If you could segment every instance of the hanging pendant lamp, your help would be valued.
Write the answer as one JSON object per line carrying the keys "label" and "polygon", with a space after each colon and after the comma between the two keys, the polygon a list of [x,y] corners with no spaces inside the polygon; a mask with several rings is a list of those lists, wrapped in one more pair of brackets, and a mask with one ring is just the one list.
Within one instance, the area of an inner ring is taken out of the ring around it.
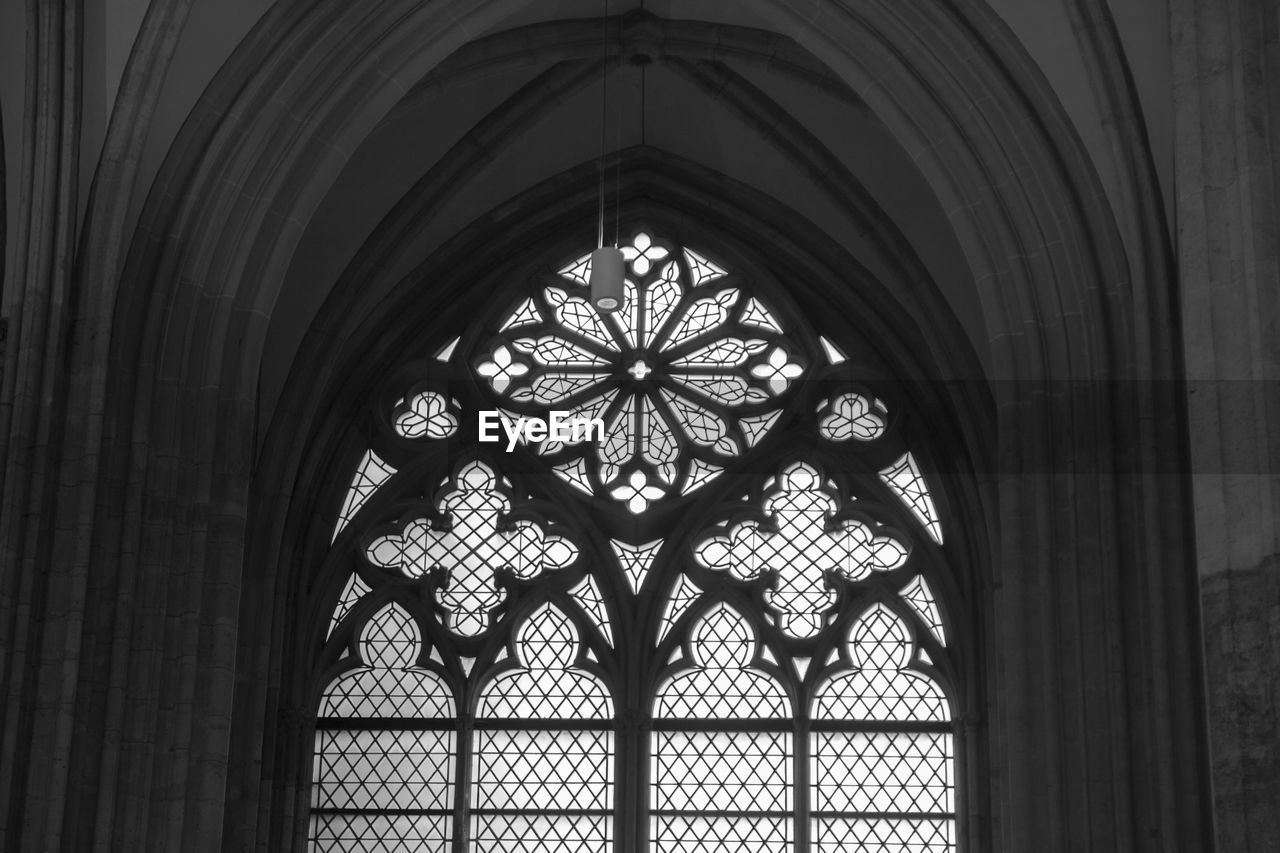
{"label": "hanging pendant lamp", "polygon": [[624,296],[624,256],[616,246],[604,246],[605,188],[604,154],[607,99],[607,42],[608,0],[604,0],[602,22],[602,86],[599,178],[598,248],[592,252],[589,281],[590,301],[599,313],[610,313],[622,307]]}
{"label": "hanging pendant lamp", "polygon": [[622,252],[618,248],[601,246],[591,254],[591,269],[589,282],[591,302],[599,313],[608,313],[622,308],[624,293],[624,260]]}

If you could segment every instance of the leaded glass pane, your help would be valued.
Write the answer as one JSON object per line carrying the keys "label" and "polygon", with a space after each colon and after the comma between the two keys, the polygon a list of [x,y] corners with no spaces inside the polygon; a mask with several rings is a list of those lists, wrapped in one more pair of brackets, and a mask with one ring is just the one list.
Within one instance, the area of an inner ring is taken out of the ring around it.
{"label": "leaded glass pane", "polygon": [[591,619],[601,631],[608,643],[612,646],[613,640],[604,598],[594,578],[589,575],[571,591],[581,605],[583,610]]}
{"label": "leaded glass pane", "polygon": [[743,619],[729,607],[719,604],[694,627],[690,649],[695,670],[676,675],[658,690],[654,708],[655,718],[748,718],[785,717],[790,715],[790,704],[782,687],[768,674],[749,668],[757,645],[755,639]]}
{"label": "leaded glass pane", "polygon": [[394,424],[396,432],[403,437],[411,439],[425,438],[430,439],[441,439],[454,435],[459,424],[458,416],[449,411],[450,405],[443,395],[433,391],[427,391],[415,395],[406,402],[407,409],[397,416]]}
{"label": "leaded glass pane", "polygon": [[763,817],[677,816],[658,814],[651,818],[653,849],[659,853],[789,853],[793,835],[792,818],[780,816]]}
{"label": "leaded glass pane", "polygon": [[856,622],[850,634],[849,649],[856,671],[833,676],[818,692],[814,705],[814,719],[897,721],[944,721],[949,719],[948,703],[941,689],[927,676],[908,669],[913,645],[906,628],[899,618],[882,605],[876,605]]}
{"label": "leaded glass pane", "polygon": [[939,609],[927,582],[923,576],[917,576],[905,587],[901,590],[900,594],[921,617],[940,644],[946,645],[946,636]]}
{"label": "leaded glass pane", "polygon": [[[612,730],[564,726],[533,731],[486,727],[476,731],[472,796],[474,845],[480,850],[608,849],[612,836],[614,746]],[[524,668],[499,675],[482,693],[477,717],[500,725],[525,719],[546,720],[611,719],[612,702],[605,688],[593,675],[572,668],[580,647],[577,630],[568,616],[546,603],[527,618],[515,636],[516,656]],[[558,816],[540,813],[558,810],[566,813]]]}
{"label": "leaded glass pane", "polygon": [[813,808],[817,811],[880,813],[905,812],[934,812],[949,813],[953,810],[952,737],[950,733],[818,732],[811,735],[811,784],[813,788]]}
{"label": "leaded glass pane", "polygon": [[512,506],[494,471],[483,463],[473,461],[462,468],[438,502],[437,509],[450,520],[449,528],[442,530],[425,518],[410,520],[401,533],[378,537],[368,546],[367,555],[373,564],[398,571],[410,577],[419,577],[431,572],[447,572],[448,584],[436,591],[437,602],[447,611],[446,625],[461,636],[476,636],[487,630],[489,615],[504,599],[493,583],[494,571],[504,568],[523,578],[531,578],[544,571],[563,568],[577,559],[578,547],[562,536],[545,534],[540,526],[524,520],[504,530],[498,526]]}
{"label": "leaded glass pane", "polygon": [[633,592],[638,593],[643,585],[653,563],[654,558],[662,545],[662,540],[658,540],[641,545],[634,546],[620,540],[609,540],[631,585]]}
{"label": "leaded glass pane", "polygon": [[701,286],[727,275],[726,270],[720,267],[693,250],[685,248],[685,257],[692,271],[694,286]]}
{"label": "leaded glass pane", "polygon": [[662,620],[659,636],[660,645],[667,635],[677,622],[700,596],[700,590],[682,573],[679,577],[676,588],[668,599]]}
{"label": "leaded glass pane", "polygon": [[332,635],[333,631],[361,598],[371,590],[358,575],[353,573],[349,578],[339,599],[330,622],[328,634]]}
{"label": "leaded glass pane", "polygon": [[[543,446],[542,453],[577,454],[573,460],[557,459],[556,473],[584,492],[608,496],[639,516],[663,498],[689,494],[708,481],[721,466],[755,446],[778,422],[780,398],[807,369],[806,360],[787,338],[775,315],[758,296],[744,299],[740,289],[720,280],[729,272],[696,253],[685,251],[683,260],[664,242],[642,231],[623,250],[631,274],[624,282],[624,305],[602,318],[579,291],[590,275],[589,256],[562,269],[561,278],[520,303],[502,325],[498,339],[481,343],[470,364],[501,402],[513,401],[608,413],[604,439],[595,446]],[[619,398],[613,406],[600,402],[612,394]],[[756,411],[737,412],[747,405]]]}
{"label": "leaded glass pane", "polygon": [[332,535],[334,541],[355,515],[384,482],[396,473],[396,469],[386,463],[371,450],[364,454],[353,477]]}
{"label": "leaded glass pane", "polygon": [[855,819],[818,818],[812,822],[815,853],[938,853],[951,853],[955,848],[954,820],[904,819]]}
{"label": "leaded glass pane", "polygon": [[455,736],[453,731],[422,731],[318,730],[316,736],[316,759],[312,793],[312,808],[369,810],[418,809],[448,809],[451,802]]}
{"label": "leaded glass pane", "polygon": [[356,718],[453,716],[452,693],[435,673],[413,667],[421,648],[420,631],[411,617],[396,604],[388,604],[370,618],[361,635],[360,652],[364,668],[339,676],[326,690],[321,700],[320,713],[321,717]]}
{"label": "leaded glass pane", "polygon": [[[336,678],[321,698],[315,741],[312,794],[311,849],[315,851],[388,850],[446,850],[451,836],[451,809],[456,758],[455,733],[451,727],[415,727],[411,724],[450,719],[454,712],[453,695],[438,674],[415,666],[421,651],[421,632],[412,617],[394,602],[377,611],[364,626],[359,639],[359,656],[365,667]],[[368,727],[375,720],[395,721],[396,728],[383,729]]]}
{"label": "leaded glass pane", "polygon": [[747,303],[739,321],[745,325],[754,326],[772,332],[783,332],[782,328],[767,307],[755,298],[750,298]]}
{"label": "leaded glass pane", "polygon": [[922,523],[931,537],[940,545],[943,541],[941,523],[928,487],[913,455],[909,451],[888,468],[880,472],[880,477],[914,514]]}
{"label": "leaded glass pane", "polygon": [[543,605],[524,622],[516,638],[517,656],[524,666],[518,670],[501,674],[487,686],[481,696],[477,712],[479,717],[539,719],[598,719],[612,717],[613,705],[607,690],[593,675],[573,668],[579,645],[578,633],[572,622],[562,613],[549,605]]}
{"label": "leaded glass pane", "polygon": [[872,441],[882,435],[886,427],[886,414],[880,404],[860,394],[848,393],[835,397],[825,408],[829,408],[830,413],[820,421],[819,428],[824,438],[834,441],[856,440],[863,442]]}
{"label": "leaded glass pane", "polygon": [[377,612],[367,623],[361,636],[360,649],[362,658],[366,665],[373,667],[402,668],[412,665],[421,643],[421,632],[411,616],[396,604],[389,604]]}
{"label": "leaded glass pane", "polygon": [[589,495],[593,494],[593,489],[586,464],[583,459],[579,458],[554,467],[552,471],[555,475],[576,488]]}
{"label": "leaded glass pane", "polygon": [[313,814],[311,821],[311,850],[315,853],[446,853],[451,849],[452,817],[447,815],[367,814]]}
{"label": "leaded glass pane", "polygon": [[430,671],[373,669],[366,669],[344,675],[332,684],[321,702],[320,713],[324,716],[339,718],[413,717],[428,718],[453,715],[453,698],[439,677]]}
{"label": "leaded glass pane", "polygon": [[662,811],[718,812],[723,811],[790,811],[792,803],[793,767],[790,732],[654,732],[652,767],[654,786],[653,808]]}
{"label": "leaded glass pane", "polygon": [[473,804],[476,810],[514,809],[524,811],[553,810],[611,810],[613,785],[613,732],[596,730],[558,731],[482,731],[475,732],[475,766]]}
{"label": "leaded glass pane", "polygon": [[[328,623],[327,662],[351,653],[321,698],[314,747],[311,850],[615,851],[615,811],[646,821],[652,851],[955,852],[955,737],[943,680],[953,669],[939,607],[902,536],[873,522],[878,503],[854,504],[862,478],[822,472],[817,460],[852,453],[882,454],[900,438],[878,398],[846,388],[852,373],[827,369],[848,360],[844,350],[807,330],[795,308],[754,291],[738,270],[644,231],[620,247],[627,262],[622,309],[601,316],[587,299],[591,255],[583,255],[438,352],[438,363],[377,424],[398,463],[417,447],[424,453],[394,479],[396,514],[413,501],[431,502],[362,535],[364,567],[326,566],[349,577]],[[556,413],[605,421],[604,438],[521,440],[510,481],[493,468],[489,447],[445,479],[436,439],[471,442],[459,400],[513,419]],[[816,454],[769,477],[758,505],[725,505],[720,527],[699,527],[691,494],[719,476],[749,477],[756,447],[791,453],[779,440],[796,433]],[[939,544],[942,522],[914,457],[907,452],[880,476]],[[334,536],[397,471],[369,452],[360,463]],[[348,626],[371,595],[394,600],[369,618],[353,641]],[[796,814],[806,815],[807,848],[798,850]],[[850,623],[849,606],[879,600]],[[551,511],[562,495],[590,496]],[[600,522],[600,533],[568,525]]]}
{"label": "leaded glass pane", "polygon": [[559,853],[566,850],[581,851],[585,853],[605,853],[612,850],[612,816],[605,815],[503,814],[477,814],[473,821],[473,849],[479,853]]}
{"label": "leaded glass pane", "polygon": [[802,638],[815,636],[825,624],[826,615],[836,600],[836,592],[826,583],[829,572],[857,581],[876,571],[888,571],[903,565],[908,555],[907,546],[888,533],[878,534],[862,522],[851,520],[830,525],[838,504],[814,467],[798,462],[785,470],[765,498],[762,510],[772,518],[776,532],[750,520],[731,527],[725,535],[713,535],[694,548],[697,561],[707,568],[724,571],[741,580],[751,579],[766,571],[777,572],[778,584],[766,592],[766,601],[780,612],[779,627],[792,636]]}

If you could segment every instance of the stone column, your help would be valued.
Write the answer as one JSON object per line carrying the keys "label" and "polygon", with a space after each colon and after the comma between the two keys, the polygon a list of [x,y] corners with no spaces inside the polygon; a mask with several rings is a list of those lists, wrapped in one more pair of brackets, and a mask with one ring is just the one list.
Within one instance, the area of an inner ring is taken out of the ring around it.
{"label": "stone column", "polygon": [[1276,788],[1280,775],[1280,567],[1277,517],[1280,507],[1280,279],[1277,262],[1280,226],[1276,211],[1280,148],[1280,9],[1273,0],[1172,0],[1178,243],[1196,515],[1197,560],[1201,584],[1217,840],[1219,850],[1240,853],[1275,849],[1280,827]]}

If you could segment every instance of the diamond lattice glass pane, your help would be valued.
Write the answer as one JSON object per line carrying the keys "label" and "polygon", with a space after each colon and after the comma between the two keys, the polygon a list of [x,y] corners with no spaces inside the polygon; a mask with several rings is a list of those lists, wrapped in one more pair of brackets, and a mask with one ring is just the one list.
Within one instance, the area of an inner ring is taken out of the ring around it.
{"label": "diamond lattice glass pane", "polygon": [[832,530],[827,522],[837,510],[837,503],[815,468],[799,462],[783,471],[774,487],[766,495],[762,510],[773,519],[778,532],[771,532],[752,520],[731,527],[726,535],[712,535],[694,548],[695,558],[703,567],[728,572],[738,579],[750,579],[769,569],[778,574],[777,585],[766,592],[766,601],[780,613],[779,627],[794,637],[805,638],[817,634],[825,624],[826,614],[836,602],[836,591],[827,586],[827,573],[836,573],[857,581],[876,571],[888,571],[901,566],[908,556],[907,546],[890,534],[876,534],[868,525],[856,520],[844,521]]}
{"label": "diamond lattice glass pane", "polygon": [[767,817],[681,816],[655,815],[650,819],[653,848],[657,853],[789,853],[793,839],[792,817]]}
{"label": "diamond lattice glass pane", "polygon": [[905,587],[901,590],[900,594],[921,617],[940,644],[945,645],[946,641],[945,631],[938,607],[927,582],[922,576],[917,576]]}
{"label": "diamond lattice glass pane", "polygon": [[654,707],[655,718],[745,718],[784,717],[790,715],[790,704],[782,687],[769,675],[749,668],[756,646],[755,638],[741,617],[728,606],[720,605],[708,613],[694,628],[691,646],[693,661],[698,669],[676,675],[659,688]]}
{"label": "diamond lattice glass pane", "polygon": [[449,809],[452,796],[452,774],[455,761],[452,731],[413,731],[319,730],[316,734],[316,751],[312,793],[312,808],[319,809],[392,810],[399,809]]}
{"label": "diamond lattice glass pane", "polygon": [[610,718],[613,713],[612,701],[605,686],[593,675],[572,668],[579,646],[577,630],[565,615],[549,605],[543,605],[522,624],[516,640],[517,656],[525,668],[499,675],[483,690],[476,714],[481,717],[539,719]]}
{"label": "diamond lattice glass pane", "polygon": [[875,733],[819,732],[811,735],[811,784],[814,810],[871,813],[912,812],[951,813],[954,807],[952,736],[947,733]]}
{"label": "diamond lattice glass pane", "polygon": [[483,463],[473,462],[462,468],[436,506],[452,522],[446,530],[437,529],[425,518],[414,519],[405,524],[402,533],[379,537],[371,543],[366,553],[372,563],[416,578],[431,572],[447,572],[448,585],[436,590],[436,599],[446,612],[446,625],[457,634],[473,637],[487,630],[489,614],[503,601],[503,593],[494,586],[494,572],[504,567],[522,578],[531,578],[544,571],[563,568],[577,559],[578,548],[562,536],[545,534],[542,527],[527,521],[500,531],[499,523],[511,509],[510,499],[499,488],[495,472]]}
{"label": "diamond lattice glass pane", "polygon": [[452,819],[447,815],[413,815],[391,814],[349,815],[313,814],[311,819],[310,850],[314,853],[446,853],[451,849]]}
{"label": "diamond lattice glass pane", "polygon": [[357,574],[353,573],[348,579],[346,584],[333,613],[327,635],[332,635],[333,631],[362,597],[370,592],[369,588]]}
{"label": "diamond lattice glass pane", "polygon": [[612,808],[613,762],[613,733],[609,731],[482,731],[475,732],[473,807],[478,810],[514,809],[535,811],[545,809],[608,810]]}
{"label": "diamond lattice glass pane", "polygon": [[431,718],[454,715],[452,693],[437,674],[413,666],[421,651],[421,633],[415,621],[397,604],[389,603],[371,617],[361,632],[360,654],[365,667],[338,677],[328,687],[322,697],[319,713],[322,718],[403,717]]}
{"label": "diamond lattice glass pane", "polygon": [[339,677],[327,689],[320,705],[320,716],[334,718],[404,718],[431,719],[454,716],[454,704],[451,692],[437,674],[425,670],[403,669],[363,669]]}
{"label": "diamond lattice glass pane", "polygon": [[856,671],[834,676],[820,688],[815,700],[813,714],[816,719],[943,721],[949,719],[948,703],[941,688],[927,676],[907,669],[911,657],[912,645],[907,629],[898,617],[882,605],[876,605],[861,617],[851,629],[849,648]]}
{"label": "diamond lattice glass pane", "polygon": [[792,762],[791,734],[787,732],[654,732],[652,737],[653,809],[704,812],[736,811],[790,811],[792,801]]}
{"label": "diamond lattice glass pane", "polygon": [[396,473],[396,469],[386,463],[371,450],[365,453],[355,472],[332,536],[333,541],[361,508],[383,483]]}
{"label": "diamond lattice glass pane", "polygon": [[385,668],[402,668],[410,666],[414,663],[421,646],[421,632],[413,618],[397,604],[390,603],[379,610],[366,624],[361,635],[360,650],[362,660],[367,666]]}
{"label": "diamond lattice glass pane", "polygon": [[478,814],[473,817],[472,848],[477,853],[560,853],[564,851],[587,853],[607,853],[612,850],[612,816],[598,815],[500,815]]}
{"label": "diamond lattice glass pane", "polygon": [[819,818],[812,821],[814,842],[817,853],[938,853],[952,853],[955,849],[955,829],[953,820],[889,819],[851,819]]}
{"label": "diamond lattice glass pane", "polygon": [[908,452],[889,468],[880,472],[881,479],[894,492],[922,523],[931,537],[940,545],[943,541],[941,523],[927,484],[912,454]]}

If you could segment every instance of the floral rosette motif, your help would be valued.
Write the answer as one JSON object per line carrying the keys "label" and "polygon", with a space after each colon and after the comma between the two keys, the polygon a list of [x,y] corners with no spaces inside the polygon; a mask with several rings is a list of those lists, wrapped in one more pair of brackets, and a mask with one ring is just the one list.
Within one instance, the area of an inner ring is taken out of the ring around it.
{"label": "floral rosette motif", "polygon": [[572,419],[601,419],[606,438],[594,445],[572,440],[544,440],[534,449],[549,460],[556,474],[588,495],[607,494],[637,515],[664,497],[687,495],[717,476],[726,466],[758,445],[779,419],[787,393],[806,370],[806,362],[766,304],[736,287],[732,273],[698,253],[657,241],[642,231],[622,250],[627,263],[623,306],[614,313],[600,315],[589,303],[590,254],[560,270],[559,279],[520,302],[501,325],[499,336],[473,357],[472,366],[510,414],[564,412]]}

